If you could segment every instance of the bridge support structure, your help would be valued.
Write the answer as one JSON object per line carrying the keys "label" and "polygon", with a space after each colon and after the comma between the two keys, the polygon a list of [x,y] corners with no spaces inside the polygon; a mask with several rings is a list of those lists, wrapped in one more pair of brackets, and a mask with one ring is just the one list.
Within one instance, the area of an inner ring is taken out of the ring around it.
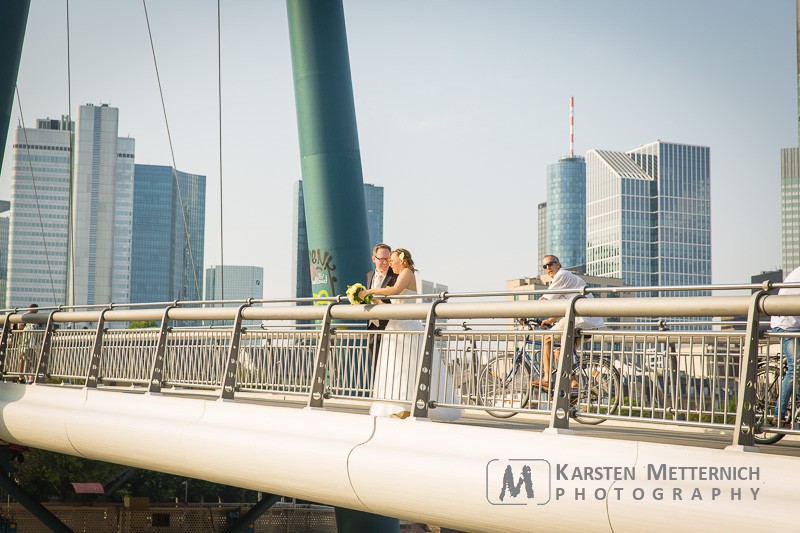
{"label": "bridge support structure", "polygon": [[0,446],[0,489],[4,490],[9,494],[21,505],[30,512],[54,533],[72,533],[72,530],[67,526],[12,479],[10,475],[15,469],[9,464],[12,456],[9,446]]}
{"label": "bridge support structure", "polygon": [[30,0],[21,0],[0,3],[0,167],[2,167],[4,153],[13,104],[16,84],[30,4]]}
{"label": "bridge support structure", "polygon": [[[370,249],[359,144],[358,139],[343,6],[342,0],[287,0],[287,7],[302,169],[304,199],[314,297],[328,297],[343,293],[346,284],[362,279],[369,266],[368,259]],[[399,531],[399,520],[336,507],[338,531]],[[322,397],[311,399],[311,406],[322,406]]]}

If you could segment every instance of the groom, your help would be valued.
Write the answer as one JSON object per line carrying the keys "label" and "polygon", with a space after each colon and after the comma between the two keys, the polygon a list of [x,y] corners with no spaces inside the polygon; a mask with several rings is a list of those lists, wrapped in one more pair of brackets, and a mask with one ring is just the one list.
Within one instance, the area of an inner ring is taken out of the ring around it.
{"label": "groom", "polygon": [[[386,244],[380,243],[375,245],[373,249],[372,260],[375,265],[375,269],[367,273],[366,284],[366,288],[381,288],[394,285],[397,279],[397,274],[393,272],[389,265],[389,261],[391,254],[391,248]],[[366,363],[368,366],[366,373],[367,386],[371,388],[371,376],[377,361],[381,340],[382,334],[373,334],[368,336],[368,355]],[[368,330],[383,330],[387,327],[388,320],[370,320],[368,326]],[[384,303],[391,303],[388,299],[384,299]]]}
{"label": "groom", "polygon": [[[394,286],[397,279],[397,274],[393,272],[389,265],[391,253],[391,249],[387,244],[379,243],[373,249],[372,261],[375,265],[375,269],[367,273],[367,282],[366,289],[379,288],[383,288],[389,286]],[[371,330],[384,330],[387,324],[388,320],[370,320],[368,327]],[[381,343],[378,335],[377,346]],[[384,303],[390,303],[390,300],[384,300]]]}

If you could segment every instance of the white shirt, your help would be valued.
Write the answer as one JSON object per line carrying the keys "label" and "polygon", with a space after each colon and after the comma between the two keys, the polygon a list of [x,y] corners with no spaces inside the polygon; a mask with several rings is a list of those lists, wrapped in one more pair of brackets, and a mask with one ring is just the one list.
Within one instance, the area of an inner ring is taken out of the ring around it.
{"label": "white shirt", "polygon": [[[586,286],[586,282],[570,271],[562,268],[555,273],[549,287],[550,290],[566,289],[575,289],[579,290]],[[589,317],[577,316],[575,322],[575,326],[585,329],[592,328],[600,328],[604,326],[604,320],[600,317]],[[569,293],[558,293],[556,294],[546,294],[541,296],[540,299],[545,300],[553,300],[570,298],[573,295]],[[593,294],[587,294],[586,298],[593,298]]]}
{"label": "white shirt", "polygon": [[[770,328],[780,328],[787,331],[795,331],[800,330],[800,317],[796,316],[772,316],[770,322]],[[796,267],[784,280],[785,283],[796,283],[800,282],[800,267]],[[778,293],[780,295],[796,295],[800,294],[800,288],[781,288]]]}
{"label": "white shirt", "polygon": [[372,287],[369,288],[381,288],[384,280],[386,277],[386,273],[380,273],[376,270],[372,280]]}

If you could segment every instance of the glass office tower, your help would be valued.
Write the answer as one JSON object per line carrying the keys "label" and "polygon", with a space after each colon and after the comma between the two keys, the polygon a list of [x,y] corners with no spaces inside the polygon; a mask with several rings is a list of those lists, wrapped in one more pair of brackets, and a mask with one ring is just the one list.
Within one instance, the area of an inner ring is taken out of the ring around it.
{"label": "glass office tower", "polygon": [[[710,151],[708,147],[687,145],[656,141],[625,153],[591,149],[586,155],[587,175],[587,275],[620,277],[626,285],[706,285],[711,283],[710,174]],[[676,293],[662,293],[675,296],[708,295],[710,291],[681,291]]]}
{"label": "glass office tower", "polygon": [[539,261],[544,255],[548,253],[547,234],[547,202],[538,203],[537,210],[537,256],[535,260]]}
{"label": "glass office tower", "polygon": [[[168,166],[136,164],[134,173],[133,188],[133,217],[131,273],[131,303],[183,300],[195,301],[202,299],[204,248],[206,177],[173,170]],[[184,226],[184,214],[181,209],[182,197],[188,230]],[[187,244],[187,232],[190,237]]]}
{"label": "glass office tower", "polygon": [[586,260],[586,164],[583,157],[574,156],[563,158],[547,167],[547,254],[558,256],[563,267],[573,269],[580,272],[584,271]]}

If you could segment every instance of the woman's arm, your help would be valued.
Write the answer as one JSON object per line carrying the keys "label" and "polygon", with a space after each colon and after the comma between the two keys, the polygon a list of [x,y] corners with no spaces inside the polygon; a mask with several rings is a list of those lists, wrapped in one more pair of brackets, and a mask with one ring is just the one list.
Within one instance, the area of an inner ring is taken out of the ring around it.
{"label": "woman's arm", "polygon": [[381,296],[386,296],[397,295],[403,292],[409,285],[410,281],[415,278],[411,269],[405,268],[399,275],[394,285],[381,288],[368,289],[362,293],[367,294],[371,294]]}

